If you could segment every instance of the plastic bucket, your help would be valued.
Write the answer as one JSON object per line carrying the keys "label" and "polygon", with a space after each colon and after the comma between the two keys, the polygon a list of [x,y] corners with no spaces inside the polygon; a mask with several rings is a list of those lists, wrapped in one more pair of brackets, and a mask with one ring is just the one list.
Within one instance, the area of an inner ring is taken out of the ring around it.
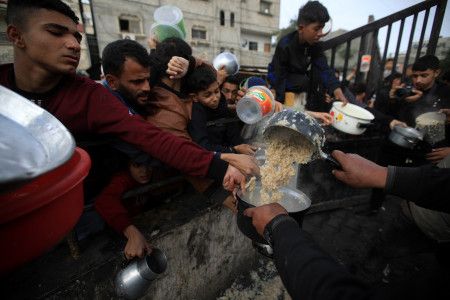
{"label": "plastic bucket", "polygon": [[245,96],[241,99],[239,101],[236,108],[236,112],[239,118],[245,123],[249,124],[253,124],[261,120],[265,116],[272,114],[275,108],[275,100],[273,95],[269,89],[263,86],[255,86],[250,88]]}
{"label": "plastic bucket", "polygon": [[[183,14],[181,10],[174,6],[168,5],[166,6],[162,6],[155,10],[154,15],[154,19],[157,24],[171,25],[179,30],[182,34],[182,36],[177,36],[183,39],[186,37],[186,32],[184,22]],[[158,40],[161,41],[163,40]]]}
{"label": "plastic bucket", "polygon": [[30,261],[43,253],[55,245],[71,231],[78,221],[81,215],[84,203],[83,194],[83,180],[88,174],[91,164],[90,156],[82,148],[76,148],[74,153],[68,162],[57,168],[36,178],[22,188],[0,196],[0,235],[3,241],[8,241],[8,246],[0,247],[0,274],[8,272]]}
{"label": "plastic bucket", "polygon": [[170,37],[177,37],[183,39],[184,39],[184,35],[183,34],[179,28],[171,24],[155,23],[151,26],[151,31],[153,35],[158,42],[161,42]]}

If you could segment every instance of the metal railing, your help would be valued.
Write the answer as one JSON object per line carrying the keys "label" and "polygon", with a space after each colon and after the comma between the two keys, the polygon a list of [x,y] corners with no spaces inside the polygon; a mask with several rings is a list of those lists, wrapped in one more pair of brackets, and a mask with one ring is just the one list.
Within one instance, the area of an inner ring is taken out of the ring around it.
{"label": "metal railing", "polygon": [[[403,65],[408,66],[409,61],[415,61],[420,56],[424,42],[427,25],[432,22],[431,32],[429,38],[426,54],[434,54],[438,43],[439,35],[443,21],[447,0],[428,0],[415,5],[381,19],[370,23],[366,25],[328,40],[323,43],[324,51],[331,51],[330,57],[328,57],[330,67],[335,69],[336,55],[338,47],[346,46],[342,77],[345,79],[348,73],[350,52],[352,42],[359,40],[359,48],[357,60],[357,70],[360,70],[362,56],[366,54],[371,54],[371,59],[369,71],[365,73],[356,72],[355,83],[363,82],[366,83],[366,95],[378,88],[381,82],[381,76],[387,57],[389,45],[393,31],[393,24],[400,21],[397,42],[393,59],[393,66],[397,66],[402,39],[403,35],[409,34],[405,30],[405,20],[410,17],[413,18]],[[378,42],[379,32],[383,27],[387,27],[386,39],[383,52],[381,50]],[[416,53],[412,53],[412,46],[414,35],[417,29],[421,31]],[[317,76],[312,76],[312,89],[317,89],[318,85]],[[422,28],[418,23],[418,15],[424,12]],[[434,18],[429,20],[430,11],[435,8]],[[402,72],[405,77],[406,66]]]}

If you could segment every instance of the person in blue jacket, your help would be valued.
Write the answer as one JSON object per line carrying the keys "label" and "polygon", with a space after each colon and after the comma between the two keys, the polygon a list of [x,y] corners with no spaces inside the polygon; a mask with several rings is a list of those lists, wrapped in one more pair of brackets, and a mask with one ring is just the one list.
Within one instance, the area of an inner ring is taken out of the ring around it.
{"label": "person in blue jacket", "polygon": [[339,80],[334,76],[334,72],[328,65],[319,40],[323,35],[322,31],[326,23],[330,18],[327,10],[322,4],[317,1],[308,1],[305,5],[300,8],[298,18],[298,29],[289,33],[280,39],[276,47],[275,53],[271,62],[268,66],[268,75],[267,79],[271,86],[276,92],[276,100],[284,104],[285,92],[299,93],[308,91],[309,83],[309,77],[308,69],[311,64],[319,71],[321,81],[328,90],[329,94],[334,96],[335,100],[341,101],[346,104],[347,100],[341,89]]}

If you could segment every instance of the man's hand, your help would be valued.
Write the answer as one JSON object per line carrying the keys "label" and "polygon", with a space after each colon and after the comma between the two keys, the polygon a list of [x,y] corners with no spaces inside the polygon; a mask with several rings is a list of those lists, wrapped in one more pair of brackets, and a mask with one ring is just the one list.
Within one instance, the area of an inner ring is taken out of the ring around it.
{"label": "man's hand", "polygon": [[345,106],[348,102],[348,101],[344,95],[341,89],[342,88],[336,88],[338,89],[334,90],[333,95],[334,93],[334,97],[336,101],[341,101],[343,102],[342,106]]}
{"label": "man's hand", "polygon": [[333,173],[337,179],[355,188],[384,188],[386,183],[388,169],[378,165],[356,154],[346,154],[338,150],[334,150],[331,155],[342,165],[342,170],[333,170]]}
{"label": "man's hand", "polygon": [[235,100],[235,104],[237,104],[242,97],[244,97],[248,90],[247,88],[243,87],[241,89],[237,91],[236,99]]}
{"label": "man's hand", "polygon": [[126,236],[128,240],[124,251],[125,257],[129,260],[137,256],[142,258],[146,252],[148,256],[152,251],[150,246],[140,231],[133,225],[130,225],[123,230],[124,235]]}
{"label": "man's hand", "polygon": [[189,66],[189,61],[186,59],[182,57],[175,56],[169,61],[168,66],[168,68],[166,72],[170,77],[170,79],[178,79],[184,77],[187,73]]}
{"label": "man's hand", "polygon": [[284,207],[277,203],[272,203],[257,207],[247,208],[243,213],[246,217],[251,217],[253,225],[256,229],[259,234],[264,237],[263,232],[265,227],[272,219],[278,215],[283,214],[288,214],[287,210]]}
{"label": "man's hand", "polygon": [[239,170],[240,173],[244,174],[245,178],[247,179],[253,176],[260,176],[259,164],[258,160],[254,157],[249,155],[239,154],[226,153],[222,153],[220,157],[223,160],[227,161],[231,165]]}
{"label": "man's hand", "polygon": [[394,130],[394,128],[396,125],[400,125],[404,127],[408,127],[408,125],[404,122],[403,122],[395,119],[391,121],[389,125],[389,126],[391,130]]}
{"label": "man's hand", "polygon": [[246,183],[246,179],[244,175],[237,169],[230,164],[224,177],[222,184],[225,190],[229,191],[233,191],[235,193],[237,187],[240,187],[244,195],[246,194],[246,190],[245,187]]}
{"label": "man's hand", "polygon": [[322,112],[305,111],[305,113],[309,114],[311,116],[320,121],[322,121],[322,124],[320,125],[325,125],[325,126],[333,123],[333,116],[328,113]]}
{"label": "man's hand", "polygon": [[426,155],[426,159],[436,164],[443,160],[446,156],[450,155],[450,147],[443,147],[445,148],[440,148],[432,149],[432,152],[427,154]]}
{"label": "man's hand", "polygon": [[228,75],[227,71],[223,68],[225,68],[225,65],[222,65],[219,69],[218,71],[217,69],[217,79],[219,83],[219,86],[222,85]]}
{"label": "man's hand", "polygon": [[241,144],[234,147],[236,150],[238,154],[244,154],[248,155],[253,156],[255,152],[257,149],[257,147],[247,144]]}
{"label": "man's hand", "polygon": [[414,89],[411,91],[415,94],[411,96],[409,96],[404,98],[404,101],[408,102],[412,102],[416,101],[420,98],[422,97],[423,93],[423,92],[417,89]]}
{"label": "man's hand", "polygon": [[446,124],[450,124],[450,109],[442,109],[437,113],[444,113],[446,116],[446,118],[445,122]]}

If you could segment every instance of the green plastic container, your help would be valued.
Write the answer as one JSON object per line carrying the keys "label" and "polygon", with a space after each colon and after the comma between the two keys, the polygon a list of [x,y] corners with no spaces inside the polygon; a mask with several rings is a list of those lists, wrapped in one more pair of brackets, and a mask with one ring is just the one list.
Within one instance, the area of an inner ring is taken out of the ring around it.
{"label": "green plastic container", "polygon": [[[155,24],[152,25],[152,30],[155,34],[159,41],[161,41],[165,38],[175,36],[184,39],[186,36],[186,32],[184,22],[183,14],[181,10],[174,6],[168,5],[166,6],[162,6],[155,10],[154,15]],[[160,35],[162,39],[158,39]]]}

